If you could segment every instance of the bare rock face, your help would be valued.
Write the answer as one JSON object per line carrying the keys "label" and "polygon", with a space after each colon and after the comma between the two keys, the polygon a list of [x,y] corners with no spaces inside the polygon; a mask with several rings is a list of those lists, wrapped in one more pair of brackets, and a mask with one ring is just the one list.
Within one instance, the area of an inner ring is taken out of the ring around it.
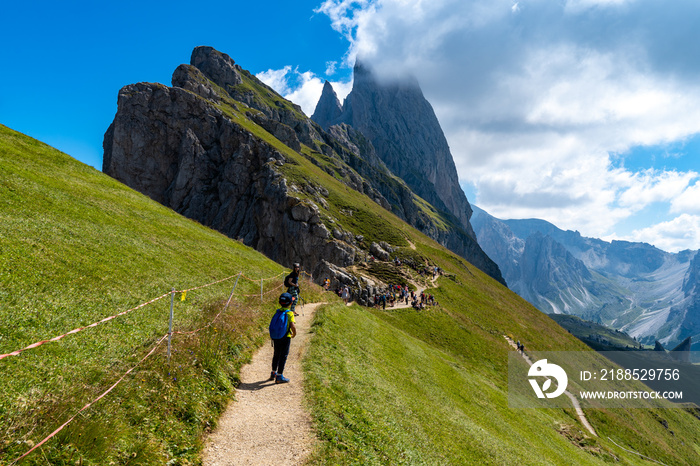
{"label": "bare rock face", "polygon": [[[478,243],[470,222],[472,209],[459,183],[456,168],[447,141],[431,106],[424,97],[417,81],[409,79],[392,82],[380,82],[369,69],[358,62],[355,66],[353,89],[341,107],[332,86],[327,82],[312,118],[327,131],[335,135],[345,124],[367,139],[376,157],[413,191],[398,189],[390,183],[383,182],[381,193],[393,207],[395,213],[416,228],[466,259],[501,283],[505,283],[498,267],[484,252]],[[414,203],[413,193],[417,194],[436,208],[454,227],[446,229],[440,227]],[[358,169],[361,174],[371,179],[371,175]]]}
{"label": "bare rock face", "polygon": [[240,69],[228,55],[206,46],[199,46],[194,49],[191,58],[191,64],[228,92],[232,90],[234,86],[242,83],[242,79],[240,75]]}
{"label": "bare rock face", "polygon": [[383,261],[389,261],[390,259],[390,255],[382,246],[377,243],[372,243],[370,247],[370,253],[375,257]]}
{"label": "bare rock face", "polygon": [[326,130],[331,126],[339,122],[343,111],[339,100],[331,84],[327,81],[325,81],[321,97],[313,114],[310,118]]}
{"label": "bare rock face", "polygon": [[330,233],[320,221],[318,206],[308,201],[303,202],[294,196],[276,167],[286,162],[283,154],[235,123],[201,95],[215,97],[215,90],[197,81],[198,72],[188,67],[178,69],[176,82],[184,86],[170,88],[163,85],[142,83],[125,86],[119,93],[117,113],[104,138],[103,172],[182,214],[257,249],[278,262],[288,265],[303,258],[306,267],[312,268],[323,259],[339,266],[353,265],[356,249],[348,244],[330,240]]}
{"label": "bare rock face", "polygon": [[[322,259],[336,267],[353,266],[359,251],[358,241],[351,233],[340,231],[331,233],[322,221],[317,205],[327,206],[323,186],[290,186],[277,168],[287,162],[284,155],[272,145],[271,138],[253,135],[230,112],[238,112],[294,151],[301,151],[302,145],[328,156],[329,163],[322,168],[341,178],[345,184],[391,210],[502,282],[499,269],[482,252],[475,241],[461,228],[457,231],[441,228],[417,203],[412,191],[388,169],[365,136],[348,125],[339,125],[326,132],[304,115],[299,107],[284,99],[240,67],[227,55],[208,47],[198,47],[193,50],[190,65],[179,65],[173,74],[171,87],[159,84],[140,83],[126,86],[119,93],[117,114],[104,139],[103,172],[184,215],[243,242],[285,265],[303,260],[308,271],[321,266]],[[318,164],[318,157],[310,160]]]}
{"label": "bare rock face", "polygon": [[327,82],[313,118],[324,128],[339,123],[346,123],[366,136],[372,143],[378,155],[387,165],[391,171],[407,182],[411,189],[439,209],[447,211],[459,219],[464,229],[474,238],[469,221],[472,210],[459,184],[456,168],[445,137],[429,102],[425,99],[417,82],[410,79],[388,83],[380,83],[368,69],[359,62],[355,64],[353,89],[346,99],[342,112],[338,112],[338,101]]}

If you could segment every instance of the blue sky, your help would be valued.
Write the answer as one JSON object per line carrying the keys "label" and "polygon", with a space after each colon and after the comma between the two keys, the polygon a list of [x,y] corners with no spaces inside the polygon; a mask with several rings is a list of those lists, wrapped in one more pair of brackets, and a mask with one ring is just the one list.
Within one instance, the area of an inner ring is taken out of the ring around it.
{"label": "blue sky", "polygon": [[0,30],[2,67],[0,75],[0,123],[54,146],[88,164],[102,168],[102,138],[116,111],[117,93],[124,85],[144,81],[171,84],[171,74],[180,63],[188,63],[192,49],[199,45],[210,45],[228,54],[240,65],[253,72],[292,65],[301,69],[326,70],[326,63],[341,58],[348,48],[347,41],[331,28],[329,17],[313,12],[319,1],[301,1],[291,2],[177,2],[124,1],[116,2],[73,1],[57,2],[8,2],[4,4]]}
{"label": "blue sky", "polygon": [[499,218],[541,218],[588,236],[648,242],[666,250],[700,249],[700,65],[697,53],[700,42],[700,1],[678,0],[671,3],[648,0],[320,0],[288,2],[12,2],[3,7],[0,88],[0,123],[52,145],[86,163],[101,169],[103,135],[115,114],[117,93],[123,85],[144,81],[168,84],[177,65],[188,62],[193,47],[208,44],[227,54],[311,114],[325,78],[332,82],[341,99],[351,90],[351,66],[358,54],[382,76],[411,74],[418,79],[447,136],[467,198]]}

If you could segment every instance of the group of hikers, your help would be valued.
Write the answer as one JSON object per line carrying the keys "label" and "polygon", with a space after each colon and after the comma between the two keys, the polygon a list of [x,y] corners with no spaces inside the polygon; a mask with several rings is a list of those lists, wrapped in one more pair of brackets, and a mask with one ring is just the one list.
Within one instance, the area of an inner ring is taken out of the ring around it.
{"label": "group of hikers", "polygon": [[373,306],[379,308],[386,309],[387,305],[393,308],[397,303],[404,302],[407,306],[409,302],[414,309],[421,310],[430,305],[437,305],[437,301],[433,295],[423,292],[419,293],[409,290],[408,285],[389,285],[388,291],[374,296],[373,302]]}
{"label": "group of hikers", "polygon": [[[300,293],[299,280],[301,268],[299,263],[294,263],[291,271],[284,279],[285,292],[281,294],[278,300],[279,306],[269,324],[269,330],[273,348],[272,368],[269,379],[277,384],[288,383],[289,379],[283,375],[291,344],[291,339],[296,336],[295,318],[298,314],[295,308],[301,298]],[[398,302],[404,301],[407,305],[411,303],[412,307],[419,310],[423,309],[428,305],[438,305],[434,296],[423,292],[419,293],[409,290],[408,285],[396,285],[390,284],[385,292],[373,295],[373,306],[386,309],[388,303],[391,308]],[[347,303],[352,299],[352,293],[348,286],[339,286],[335,292]],[[441,272],[438,267],[427,267],[420,272],[423,274],[432,273],[434,277]],[[323,283],[323,289],[330,291],[330,281],[327,277]]]}

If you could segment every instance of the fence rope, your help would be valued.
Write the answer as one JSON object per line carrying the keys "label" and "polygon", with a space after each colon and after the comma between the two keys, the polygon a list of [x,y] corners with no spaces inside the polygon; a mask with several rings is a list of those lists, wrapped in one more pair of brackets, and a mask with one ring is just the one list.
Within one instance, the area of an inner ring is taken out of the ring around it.
{"label": "fence rope", "polygon": [[142,358],[139,362],[119,378],[115,383],[99,396],[85,405],[69,419],[40,442],[10,464],[13,465],[20,461],[49,440],[57,434],[78,416],[78,415],[111,392],[119,383],[137,367],[150,356],[151,356],[167,337],[169,335],[165,333],[147,355]]}
{"label": "fence rope", "polygon": [[[105,318],[89,325],[77,328],[58,336],[49,339],[36,342],[21,349],[5,354],[0,354],[0,360],[10,356],[16,356],[27,350],[34,349],[50,342],[57,342],[65,337],[99,325],[158,301],[172,294],[172,290],[162,295],[149,301],[127,310]],[[175,291],[175,293],[184,293],[208,287],[231,279],[237,276],[252,280],[245,277],[240,271],[238,274],[203,285],[183,290]],[[269,280],[278,278],[286,272],[282,272],[276,276],[260,280]]]}
{"label": "fence rope", "polygon": [[[125,373],[111,386],[96,398],[85,405],[70,418],[45,438],[10,464],[13,465],[20,461],[47,442],[56,435],[75,419],[82,412],[89,408],[108,394],[132,372],[157,350],[157,348],[170,336],[175,334],[184,335],[190,335],[201,331],[211,326],[228,308],[231,302],[238,284],[239,280],[244,275],[240,272],[224,308],[206,325],[196,330],[188,332],[180,331],[167,333],[161,337],[153,348],[135,365]],[[92,325],[93,326],[149,304],[167,296],[203,288],[218,283],[228,280],[236,276],[236,275],[202,286],[179,291],[171,291],[155,299],[124,312],[103,320]],[[77,332],[72,331],[60,337],[46,341],[56,341],[66,335]],[[283,285],[280,285],[264,294],[268,294],[283,287]],[[36,344],[26,348],[41,346]],[[257,297],[257,293],[252,295]],[[271,278],[277,278],[281,275]],[[13,355],[12,352],[7,355]]]}
{"label": "fence rope", "polygon": [[[282,289],[284,287],[283,283],[282,285],[278,285],[278,286],[263,293],[261,294],[264,296],[269,294],[275,291]],[[241,295],[244,297],[257,297],[259,296],[258,293],[252,293],[254,294]]]}
{"label": "fence rope", "polygon": [[212,282],[208,284],[195,287],[188,289],[177,291],[177,290],[174,292],[179,293],[185,293],[187,292],[205,288],[226,281],[230,280],[235,277],[241,275],[240,271],[238,274],[235,274],[229,277]]}
{"label": "fence rope", "polygon": [[277,275],[272,277],[266,278],[257,279],[248,277],[246,275],[242,275],[242,278],[254,283],[258,283],[259,280],[267,281],[271,280],[276,279],[287,273],[288,272],[281,272],[281,273]]}
{"label": "fence rope", "polygon": [[[180,335],[189,335],[197,333],[209,327],[214,324],[214,323],[228,308],[233,296],[238,283],[238,278],[232,290],[228,300],[226,304],[222,310],[206,325],[196,330],[187,332],[181,331],[173,332],[173,334]],[[238,277],[240,278],[241,273]]]}
{"label": "fence rope", "polygon": [[135,307],[103,319],[92,324],[74,329],[66,333],[47,340],[43,340],[32,344],[22,349],[9,353],[0,355],[0,360],[1,360],[9,356],[16,356],[27,350],[36,348],[50,342],[56,342],[69,335],[78,333],[89,328],[93,328],[101,324],[105,323],[128,313],[146,306],[166,297],[170,295],[170,292],[167,293]]}

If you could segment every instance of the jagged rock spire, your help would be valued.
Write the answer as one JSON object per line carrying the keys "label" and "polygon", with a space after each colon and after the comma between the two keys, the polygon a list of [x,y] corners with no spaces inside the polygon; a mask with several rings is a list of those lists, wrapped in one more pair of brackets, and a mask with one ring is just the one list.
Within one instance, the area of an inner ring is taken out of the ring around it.
{"label": "jagged rock spire", "polygon": [[312,119],[325,128],[335,124],[345,123],[361,133],[372,143],[378,156],[392,172],[404,180],[411,190],[439,210],[454,218],[472,244],[468,252],[463,251],[457,252],[497,280],[503,281],[499,268],[480,248],[470,222],[472,209],[459,183],[456,167],[446,139],[431,105],[425,98],[416,79],[411,77],[396,79],[379,79],[368,65],[358,60],[354,68],[353,88],[339,112],[340,104],[331,86],[327,82]]}
{"label": "jagged rock spire", "polygon": [[323,128],[327,131],[330,126],[338,123],[342,113],[342,106],[330,82],[326,81],[325,82],[322,93],[314,112],[311,118]]}

